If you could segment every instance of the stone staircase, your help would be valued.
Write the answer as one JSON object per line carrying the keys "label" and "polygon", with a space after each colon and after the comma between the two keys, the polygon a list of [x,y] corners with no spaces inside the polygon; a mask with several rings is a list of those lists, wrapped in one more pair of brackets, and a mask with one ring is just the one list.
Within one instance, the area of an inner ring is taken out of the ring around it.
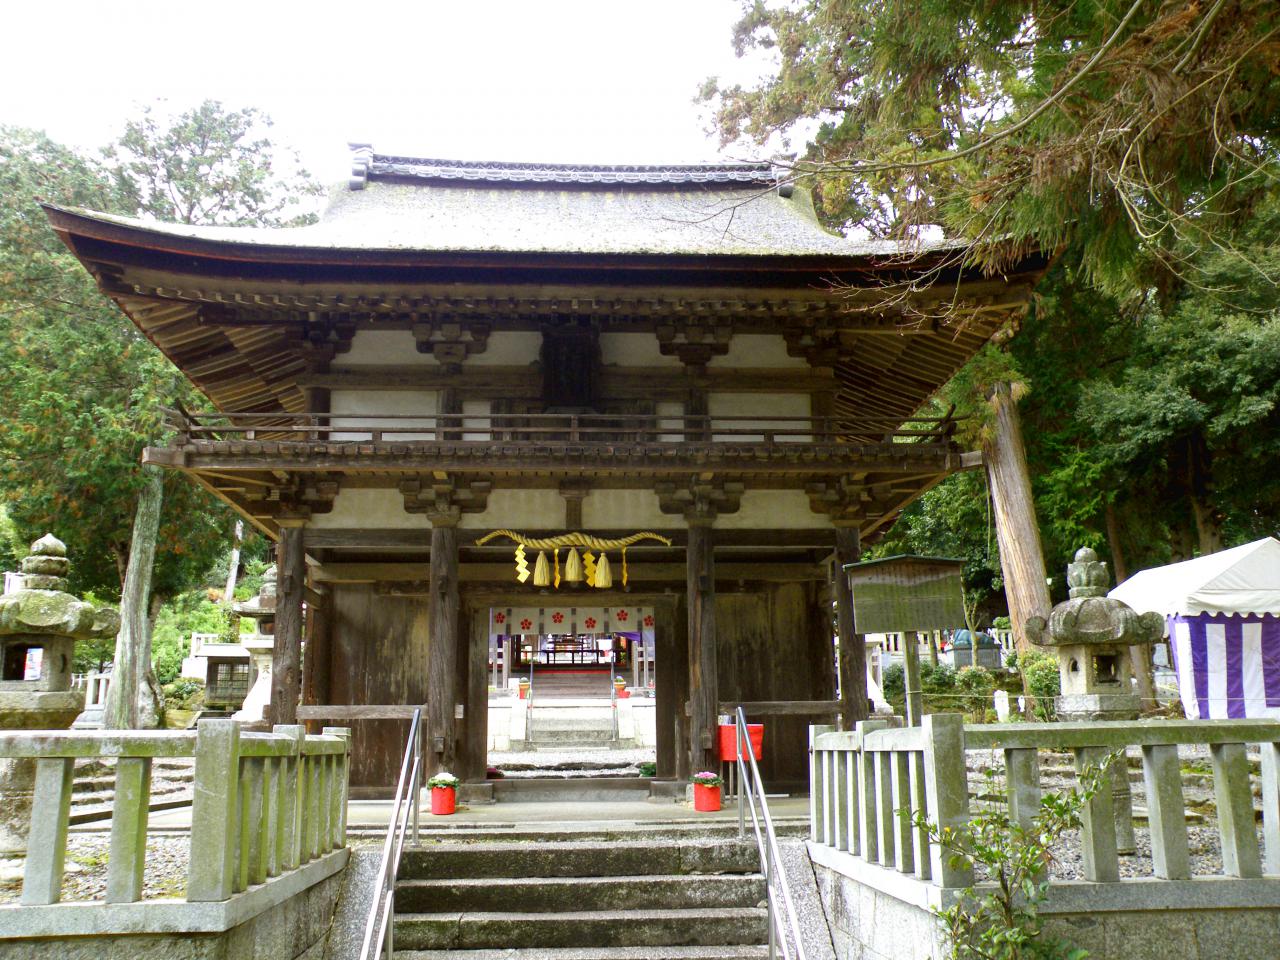
{"label": "stone staircase", "polygon": [[765,893],[754,842],[675,830],[613,840],[570,834],[563,840],[545,834],[535,842],[485,838],[476,842],[445,841],[404,851],[397,885],[394,936],[397,955],[409,960],[517,958],[524,960],[600,960],[623,957],[675,960],[682,958],[741,960],[766,956],[767,915],[763,905]]}
{"label": "stone staircase", "polygon": [[[109,819],[111,815],[115,784],[115,760],[110,758],[77,761],[74,770],[70,823],[80,824]],[[150,810],[155,811],[184,805],[191,802],[193,795],[194,767],[192,758],[157,758],[152,765],[151,799]]]}

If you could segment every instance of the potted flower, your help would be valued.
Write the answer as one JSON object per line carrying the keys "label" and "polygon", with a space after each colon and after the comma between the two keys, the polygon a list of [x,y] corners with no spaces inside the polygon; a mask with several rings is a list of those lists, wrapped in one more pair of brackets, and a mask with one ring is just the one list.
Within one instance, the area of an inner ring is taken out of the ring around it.
{"label": "potted flower", "polygon": [[613,680],[616,696],[620,699],[629,698],[630,694],[626,687],[626,681],[623,677],[619,676]]}
{"label": "potted flower", "polygon": [[530,681],[526,678],[520,678],[519,683],[519,693],[518,695],[520,699],[527,699],[529,691],[531,686]]}
{"label": "potted flower", "polygon": [[722,779],[718,774],[708,771],[704,771],[695,774],[693,778],[694,800],[694,810],[704,812],[713,812],[721,809],[721,791]]}
{"label": "potted flower", "polygon": [[427,785],[431,791],[431,814],[436,815],[450,815],[455,812],[457,791],[460,781],[456,776],[446,771],[442,771],[428,780]]}

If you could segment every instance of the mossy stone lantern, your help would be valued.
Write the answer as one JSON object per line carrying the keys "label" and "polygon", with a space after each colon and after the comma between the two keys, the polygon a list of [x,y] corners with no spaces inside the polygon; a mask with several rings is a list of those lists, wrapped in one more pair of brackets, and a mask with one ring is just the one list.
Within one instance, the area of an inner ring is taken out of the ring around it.
{"label": "mossy stone lantern", "polygon": [[1099,561],[1095,552],[1087,547],[1077,551],[1074,562],[1068,565],[1069,600],[1055,606],[1047,619],[1034,616],[1027,621],[1027,633],[1032,642],[1055,649],[1059,667],[1061,693],[1056,703],[1058,717],[1062,720],[1121,720],[1137,718],[1140,707],[1139,697],[1133,692],[1130,647],[1156,643],[1165,632],[1161,613],[1137,613],[1124,602],[1106,596],[1111,579],[1105,562]]}
{"label": "mossy stone lantern", "polygon": [[277,568],[273,563],[264,573],[259,594],[246,602],[234,604],[235,614],[255,620],[254,633],[240,636],[240,642],[250,654],[253,675],[252,684],[234,718],[246,723],[264,725],[269,712],[272,686],[271,671],[274,646],[274,626],[277,602]]}
{"label": "mossy stone lantern", "polygon": [[[31,554],[21,561],[22,588],[0,596],[0,730],[67,730],[84,706],[84,693],[71,689],[71,671],[75,641],[114,636],[119,630],[119,616],[115,609],[86,602],[66,592],[66,577],[70,566],[63,543],[49,534],[32,543]],[[28,759],[0,760],[0,851],[0,855],[25,852],[34,777],[34,760]]]}
{"label": "mossy stone lantern", "polygon": [[857,633],[902,633],[908,725],[919,725],[922,712],[922,697],[918,657],[918,632],[952,628],[964,622],[962,575],[963,560],[909,555],[900,555],[886,558],[845,565],[844,569],[849,579]]}

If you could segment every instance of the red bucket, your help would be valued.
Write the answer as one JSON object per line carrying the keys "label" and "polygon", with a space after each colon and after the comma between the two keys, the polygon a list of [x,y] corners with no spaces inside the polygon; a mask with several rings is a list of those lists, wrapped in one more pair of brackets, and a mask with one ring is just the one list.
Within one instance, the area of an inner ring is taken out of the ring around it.
{"label": "red bucket", "polygon": [[694,783],[694,810],[701,812],[714,812],[721,810],[721,785],[708,786]]}
{"label": "red bucket", "polygon": [[[738,755],[736,747],[736,725],[720,725],[719,730],[719,759],[723,762],[732,762],[738,760]],[[747,738],[751,746],[751,751],[757,761],[763,758],[764,724],[747,724]]]}
{"label": "red bucket", "polygon": [[432,787],[431,792],[431,814],[436,815],[450,815],[455,813],[456,799],[456,789],[449,787]]}

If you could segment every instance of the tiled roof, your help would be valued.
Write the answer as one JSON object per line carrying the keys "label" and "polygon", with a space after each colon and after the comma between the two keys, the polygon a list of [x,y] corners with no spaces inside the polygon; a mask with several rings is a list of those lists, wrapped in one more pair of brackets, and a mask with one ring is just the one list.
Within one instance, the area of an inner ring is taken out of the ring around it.
{"label": "tiled roof", "polygon": [[392,179],[409,178],[447,183],[463,181],[502,184],[627,185],[751,184],[761,186],[772,186],[777,180],[775,168],[768,162],[668,165],[593,165],[480,161],[460,161],[375,154],[358,151],[353,166],[352,187],[358,189],[369,179],[388,178]]}

